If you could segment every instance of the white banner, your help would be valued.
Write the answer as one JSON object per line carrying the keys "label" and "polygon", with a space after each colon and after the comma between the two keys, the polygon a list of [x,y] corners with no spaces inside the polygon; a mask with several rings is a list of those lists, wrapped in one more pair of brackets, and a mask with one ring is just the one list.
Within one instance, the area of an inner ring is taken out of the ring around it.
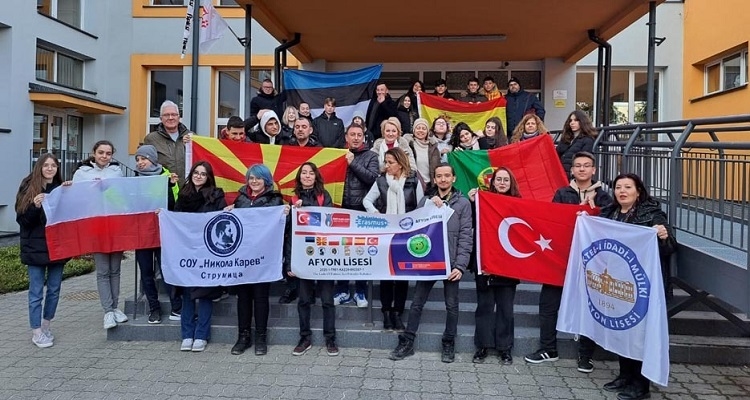
{"label": "white banner", "polygon": [[400,215],[373,214],[351,210],[320,207],[292,208],[292,248],[291,265],[293,273],[301,278],[320,280],[437,280],[446,279],[450,272],[450,262],[447,235],[447,222],[453,211],[448,207],[437,208],[430,203],[425,207]]}
{"label": "white banner", "polygon": [[236,208],[230,212],[194,213],[173,212],[162,210],[159,214],[159,224],[161,241],[162,271],[166,282],[173,285],[187,287],[201,287],[228,286],[251,283],[270,282],[282,279],[282,268],[284,233],[286,216],[283,212],[284,206],[256,208]]}
{"label": "white banner", "polygon": [[622,223],[592,216],[580,216],[577,220],[567,270],[558,320],[557,330],[587,336],[605,349],[625,357],[643,361],[642,374],[655,383],[666,386],[669,374],[669,342],[666,309],[656,230],[652,228]]}
{"label": "white banner", "polygon": [[185,57],[186,50],[191,27],[192,20],[194,16],[194,0],[190,0],[187,9],[185,24],[183,34],[181,55],[181,59]]}

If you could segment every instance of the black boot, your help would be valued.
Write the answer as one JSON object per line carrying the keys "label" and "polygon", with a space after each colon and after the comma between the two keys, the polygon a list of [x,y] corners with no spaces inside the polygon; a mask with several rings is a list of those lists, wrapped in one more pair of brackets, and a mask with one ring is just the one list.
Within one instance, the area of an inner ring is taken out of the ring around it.
{"label": "black boot", "polygon": [[399,335],[399,342],[396,348],[391,352],[390,357],[391,360],[402,360],[405,358],[414,354],[414,343],[413,339],[409,339],[403,335]]}
{"label": "black boot", "polygon": [[394,326],[392,319],[392,314],[389,312],[384,310],[382,311],[383,317],[383,329],[387,331],[392,330],[393,330]]}
{"label": "black boot", "polygon": [[258,356],[266,355],[267,353],[267,334],[265,333],[258,333],[260,334],[256,334],[256,338],[255,355]]}
{"label": "black boot", "polygon": [[238,338],[235,344],[231,350],[231,354],[236,355],[243,354],[245,350],[251,347],[251,336],[249,330],[244,330],[239,332]]}
{"label": "black boot", "polygon": [[279,303],[282,304],[288,304],[294,301],[298,298],[298,293],[296,289],[289,287],[291,288],[287,288],[279,299]]}
{"label": "black boot", "polygon": [[448,341],[443,339],[442,344],[442,348],[441,361],[445,363],[450,363],[454,362],[455,358],[455,344],[453,340]]}
{"label": "black boot", "polygon": [[393,330],[398,332],[402,332],[406,329],[402,321],[401,317],[402,313],[401,312],[391,311],[390,314],[390,318],[393,325]]}

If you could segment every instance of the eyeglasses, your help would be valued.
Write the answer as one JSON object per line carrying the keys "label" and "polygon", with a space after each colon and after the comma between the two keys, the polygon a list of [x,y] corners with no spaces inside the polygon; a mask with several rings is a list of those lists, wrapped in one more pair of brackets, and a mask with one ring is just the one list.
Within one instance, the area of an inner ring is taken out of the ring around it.
{"label": "eyeglasses", "polygon": [[193,176],[202,177],[207,177],[207,173],[205,172],[194,171],[192,174]]}
{"label": "eyeglasses", "polygon": [[594,165],[590,163],[586,163],[588,164],[574,164],[573,167],[576,168],[592,168]]}
{"label": "eyeglasses", "polygon": [[161,115],[162,117],[171,118],[178,118],[179,116],[179,114],[175,113],[166,113]]}

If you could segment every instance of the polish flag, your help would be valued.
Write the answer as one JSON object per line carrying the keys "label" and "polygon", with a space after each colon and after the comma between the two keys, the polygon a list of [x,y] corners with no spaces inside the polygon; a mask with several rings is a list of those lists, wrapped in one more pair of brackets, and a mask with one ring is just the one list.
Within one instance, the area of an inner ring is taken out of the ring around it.
{"label": "polish flag", "polygon": [[166,176],[146,176],[134,178],[115,178],[77,182],[69,186],[58,187],[44,198],[43,205],[47,221],[45,230],[50,259],[57,260],[89,253],[106,253],[129,250],[160,247],[158,218],[155,210],[167,208],[168,185]]}

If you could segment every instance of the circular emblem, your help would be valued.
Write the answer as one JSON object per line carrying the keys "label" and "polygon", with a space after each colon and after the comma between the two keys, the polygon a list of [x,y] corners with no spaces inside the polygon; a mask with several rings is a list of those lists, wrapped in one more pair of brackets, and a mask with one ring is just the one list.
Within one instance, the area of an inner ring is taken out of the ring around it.
{"label": "circular emblem", "polygon": [[235,253],[242,241],[243,232],[240,220],[233,213],[222,213],[211,219],[204,227],[204,242],[209,251],[214,255],[220,257],[228,257]]}
{"label": "circular emblem", "polygon": [[407,241],[407,249],[409,253],[413,256],[418,258],[422,258],[428,255],[431,249],[431,241],[429,237],[425,234],[419,234],[409,238]]}
{"label": "circular emblem", "polygon": [[365,251],[365,249],[363,247],[359,246],[357,247],[356,247],[355,251],[358,256],[360,256],[364,255]]}
{"label": "circular emblem", "polygon": [[367,250],[368,254],[371,256],[375,256],[378,252],[378,250],[376,246],[369,246]]}
{"label": "circular emblem", "polygon": [[602,239],[594,242],[582,251],[587,293],[588,309],[594,319],[601,325],[608,329],[615,330],[625,330],[633,328],[645,318],[648,312],[651,289],[651,284],[648,276],[644,270],[634,251],[619,241],[612,239]]}
{"label": "circular emblem", "polygon": [[410,229],[413,225],[414,221],[412,217],[405,217],[399,221],[399,225],[402,229],[406,230]]}
{"label": "circular emblem", "polygon": [[311,246],[307,246],[305,250],[306,254],[306,255],[311,256],[315,255],[314,254],[314,248]]}
{"label": "circular emblem", "polygon": [[480,190],[489,190],[491,184],[490,180],[492,179],[492,175],[495,169],[494,167],[488,167],[479,172],[477,176],[477,185]]}

